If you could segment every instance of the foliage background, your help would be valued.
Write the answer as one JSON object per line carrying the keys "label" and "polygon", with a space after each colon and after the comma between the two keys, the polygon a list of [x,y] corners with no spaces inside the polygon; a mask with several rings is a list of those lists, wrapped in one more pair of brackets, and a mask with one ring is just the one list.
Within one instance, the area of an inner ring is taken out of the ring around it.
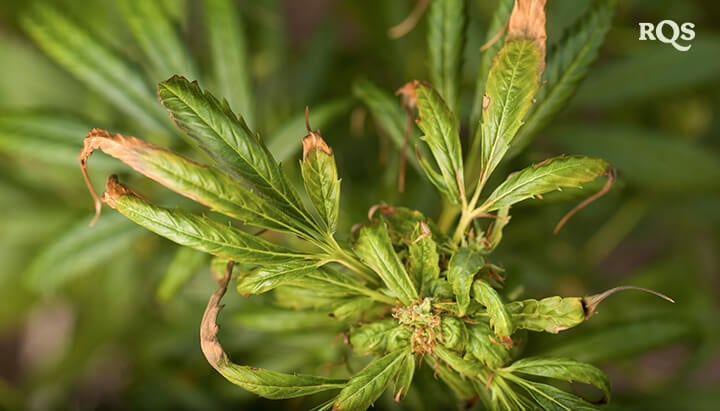
{"label": "foliage background", "polygon": [[[513,170],[551,154],[574,153],[604,157],[619,170],[619,181],[611,194],[582,211],[555,237],[551,228],[569,207],[556,196],[518,208],[495,258],[508,269],[508,290],[529,296],[590,294],[622,283],[654,288],[676,298],[672,307],[640,294],[620,294],[602,305],[600,314],[576,330],[533,339],[528,351],[564,354],[599,364],[613,379],[615,398],[609,409],[716,409],[720,401],[718,303],[720,264],[720,58],[720,5],[707,1],[619,1],[614,22],[597,62],[569,106],[507,168]],[[136,135],[181,151],[187,148],[175,132],[145,126],[45,55],[22,27],[29,2],[1,0],[0,14],[0,302],[0,409],[216,409],[272,407],[224,381],[206,363],[199,349],[197,329],[206,299],[215,285],[202,258],[177,254],[176,246],[137,229],[107,209],[95,229],[86,228],[93,211],[75,160],[86,131],[95,126]],[[285,162],[294,167],[304,130],[300,118],[305,104],[327,114],[320,127],[335,152],[343,185],[342,231],[363,220],[368,207],[379,202],[408,206],[436,216],[440,200],[411,169],[405,194],[395,191],[398,154],[352,94],[352,83],[367,78],[389,92],[411,79],[427,79],[426,18],[405,37],[389,40],[386,30],[403,19],[414,5],[410,1],[267,1],[237,2],[246,32],[254,94],[255,126],[279,150],[294,151]],[[248,328],[232,315],[260,304],[231,294],[223,319],[223,339],[236,361],[281,370],[294,370],[304,362],[323,363],[335,341],[316,335],[271,335]],[[64,12],[142,73],[149,87],[173,74],[152,69],[114,1],[52,1]],[[161,1],[178,26],[202,82],[209,77],[207,34],[201,15],[202,2]],[[495,1],[470,0],[463,101],[469,107],[481,46]],[[663,43],[638,41],[638,21],[693,21],[697,35],[689,52],[682,53]],[[572,22],[587,9],[590,1],[558,0],[548,4],[548,45],[552,45]],[[188,204],[145,181],[127,175],[133,185],[168,204]],[[165,279],[173,259],[192,277],[172,295]],[[109,172],[128,173],[117,162],[93,157],[96,188]],[[289,400],[287,408],[308,407]],[[381,407],[398,408],[384,399]]]}

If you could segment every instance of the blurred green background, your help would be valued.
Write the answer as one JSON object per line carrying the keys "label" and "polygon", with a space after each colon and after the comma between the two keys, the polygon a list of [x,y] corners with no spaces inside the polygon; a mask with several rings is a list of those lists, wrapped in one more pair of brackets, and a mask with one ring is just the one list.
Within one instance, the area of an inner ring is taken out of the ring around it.
{"label": "blurred green background", "polygon": [[[211,39],[203,1],[50,0],[41,2],[0,0],[0,410],[65,410],[162,409],[189,410],[308,408],[313,404],[299,401],[266,403],[228,383],[206,363],[199,349],[198,326],[207,298],[215,287],[207,259],[141,230],[107,208],[95,228],[88,228],[93,209],[76,160],[85,134],[92,126],[130,134],[193,155],[154,97],[154,85],[179,71],[230,101],[264,137],[277,157],[296,173],[304,106],[310,106],[311,122],[335,150],[343,186],[342,232],[363,219],[369,206],[381,202],[408,206],[437,217],[441,201],[423,178],[410,167],[406,193],[396,192],[399,153],[353,93],[353,85],[368,79],[389,94],[410,79],[427,79],[426,18],[401,39],[391,39],[386,32],[410,13],[415,1],[265,0],[233,3],[248,54],[244,62],[252,87],[252,96],[230,90],[244,73],[233,73],[225,84],[213,73]],[[711,410],[720,409],[720,309],[720,118],[720,3],[708,1],[620,0],[613,24],[598,59],[572,101],[527,148],[504,166],[508,172],[556,153],[585,154],[606,158],[617,168],[620,178],[610,194],[582,211],[556,236],[551,228],[579,198],[570,192],[518,207],[493,260],[508,269],[507,294],[529,297],[586,295],[624,284],[648,287],[675,297],[674,306],[632,291],[609,299],[589,323],[558,335],[532,336],[527,353],[551,353],[593,362],[611,375],[615,397],[608,410]],[[258,308],[263,298],[246,299],[231,292],[221,320],[224,344],[237,362],[287,371],[316,369],[337,359],[337,336],[310,331],[291,335],[251,329],[252,320],[237,314]],[[469,111],[481,47],[496,1],[470,0],[463,77],[463,119]],[[138,177],[118,163],[98,154],[89,161],[96,191],[109,173],[118,173],[140,191],[162,204],[192,207],[186,201]],[[638,22],[694,22],[696,34],[689,52],[680,52],[665,43],[638,40]],[[586,0],[550,0],[548,6],[548,43],[550,48],[591,2]],[[431,382],[422,389],[439,393],[425,403],[412,398],[398,406],[386,397],[376,406],[388,409],[434,409],[453,404],[449,392]]]}

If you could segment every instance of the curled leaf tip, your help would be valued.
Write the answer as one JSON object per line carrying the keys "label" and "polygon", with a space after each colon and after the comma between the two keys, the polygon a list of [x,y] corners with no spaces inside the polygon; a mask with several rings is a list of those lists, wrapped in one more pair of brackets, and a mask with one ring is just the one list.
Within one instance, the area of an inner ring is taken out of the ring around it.
{"label": "curled leaf tip", "polygon": [[620,286],[608,290],[599,294],[584,297],[582,300],[585,313],[585,319],[588,319],[594,315],[599,304],[611,295],[615,294],[617,292],[625,290],[636,290],[645,292],[659,297],[671,303],[676,303],[673,299],[662,293],[646,288],[635,286]]}
{"label": "curled leaf tip", "polygon": [[608,178],[605,184],[601,190],[584,200],[568,212],[557,224],[553,231],[554,234],[557,234],[560,230],[567,222],[573,215],[588,205],[604,195],[609,192],[616,178],[616,173],[614,169],[610,168],[606,173]]}
{"label": "curled leaf tip", "polygon": [[130,188],[120,183],[117,175],[112,175],[107,178],[105,191],[102,195],[101,200],[111,208],[116,209],[116,200],[124,196],[129,195],[140,198],[144,198],[143,197]]}
{"label": "curled leaf tip", "polygon": [[314,151],[318,150],[322,151],[328,155],[332,155],[333,153],[332,149],[329,147],[320,134],[319,130],[317,131],[312,131],[309,122],[309,110],[306,105],[305,114],[305,123],[308,134],[304,137],[302,141],[303,149],[303,160],[305,160],[310,153]]}
{"label": "curled leaf tip", "polygon": [[305,108],[305,118],[304,116],[305,121],[306,129],[308,133],[312,133],[312,129],[309,123],[309,108],[307,105]]}
{"label": "curled leaf tip", "polygon": [[221,362],[227,361],[227,356],[219,342],[217,336],[219,329],[217,322],[217,318],[220,311],[223,307],[220,303],[227,289],[231,276],[234,263],[230,261],[226,264],[226,268],[222,278],[218,279],[218,288],[211,296],[206,307],[201,323],[200,332],[201,348],[204,355],[211,366],[222,373],[221,368]]}
{"label": "curled leaf tip", "polygon": [[84,180],[93,200],[95,209],[95,214],[90,223],[91,228],[97,221],[101,213],[102,207],[101,201],[94,189],[88,173],[88,160],[95,148],[97,148],[94,142],[93,136],[103,131],[94,127],[85,137],[83,147],[79,155],[79,161]]}
{"label": "curled leaf tip", "polygon": [[401,22],[388,30],[388,36],[393,39],[400,38],[412,30],[417,24],[424,11],[429,4],[431,0],[417,0],[413,9],[407,17]]}
{"label": "curled leaf tip", "polygon": [[406,110],[411,111],[417,107],[417,103],[416,90],[420,86],[421,82],[417,80],[413,80],[406,83],[401,87],[397,90],[395,94],[401,96],[402,101],[402,105]]}

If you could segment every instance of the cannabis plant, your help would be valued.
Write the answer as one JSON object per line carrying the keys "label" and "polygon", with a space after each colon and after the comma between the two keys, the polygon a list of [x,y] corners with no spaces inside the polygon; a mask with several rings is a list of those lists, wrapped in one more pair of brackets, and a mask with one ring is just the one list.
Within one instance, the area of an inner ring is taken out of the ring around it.
{"label": "cannabis plant", "polygon": [[[171,118],[197,150],[205,154],[204,164],[140,139],[98,129],[88,132],[79,160],[99,213],[103,202],[137,224],[183,246],[211,255],[220,286],[208,302],[200,329],[201,348],[210,365],[232,383],[265,398],[282,399],[321,394],[317,409],[360,410],[370,407],[388,389],[397,402],[412,393],[416,373],[427,367],[458,400],[496,410],[533,409],[593,409],[595,405],[556,383],[577,382],[592,385],[602,394],[593,403],[604,403],[610,400],[610,381],[599,368],[569,358],[522,356],[530,332],[558,333],[589,320],[602,300],[624,286],[587,297],[553,296],[541,299],[509,299],[502,289],[507,274],[492,255],[500,243],[514,205],[565,188],[581,187],[605,175],[605,186],[572,210],[558,224],[558,230],[576,210],[609,190],[615,174],[606,160],[582,156],[562,156],[550,158],[501,177],[494,174],[513,146],[517,148],[566,100],[590,59],[582,54],[552,64],[550,78],[556,81],[539,92],[545,67],[546,43],[544,1],[516,1],[511,11],[502,4],[497,14],[498,35],[488,47],[495,50],[486,70],[481,71],[470,121],[473,136],[462,153],[458,74],[463,1],[436,1],[430,8],[430,42],[438,42],[431,59],[433,82],[411,81],[398,90],[408,120],[403,147],[413,135],[411,127],[415,122],[423,135],[416,147],[415,162],[446,203],[445,220],[436,222],[416,210],[382,203],[370,208],[366,222],[359,222],[350,233],[338,233],[341,187],[333,151],[319,131],[311,129],[307,108],[300,166],[302,192],[259,136],[226,100],[217,98],[198,83],[177,75],[158,85],[158,97]],[[274,325],[279,329],[321,328],[339,333],[350,351],[336,361],[345,364],[311,374],[284,373],[233,362],[219,341],[217,318],[232,275],[237,277],[237,292],[244,296],[268,294],[276,315],[256,318],[257,323],[285,318],[288,323]],[[87,170],[89,156],[98,148],[138,172],[216,213],[210,216],[158,205],[110,175],[101,198],[95,195]],[[612,2],[601,2],[589,18],[607,19]],[[538,95],[544,99],[529,115]]]}

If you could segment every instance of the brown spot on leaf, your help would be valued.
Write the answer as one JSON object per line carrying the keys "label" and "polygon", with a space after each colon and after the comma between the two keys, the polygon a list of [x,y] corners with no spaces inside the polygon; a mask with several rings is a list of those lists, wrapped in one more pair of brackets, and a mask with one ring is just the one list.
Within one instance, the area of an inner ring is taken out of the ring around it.
{"label": "brown spot on leaf", "polygon": [[491,104],[491,97],[487,95],[483,95],[482,104],[482,108],[483,110],[487,110],[488,109],[490,104]]}

